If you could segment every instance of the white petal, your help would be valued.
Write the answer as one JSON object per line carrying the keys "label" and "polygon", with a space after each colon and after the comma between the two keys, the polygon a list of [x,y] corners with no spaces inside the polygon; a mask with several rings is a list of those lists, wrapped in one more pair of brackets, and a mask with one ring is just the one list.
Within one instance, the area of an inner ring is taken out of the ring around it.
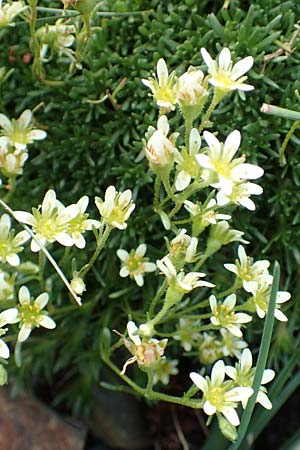
{"label": "white petal", "polygon": [[2,128],[11,129],[11,122],[8,118],[8,117],[3,114],[0,114],[0,125]]}
{"label": "white petal", "polygon": [[64,224],[65,223],[67,223],[76,217],[79,213],[79,208],[77,204],[72,204],[65,208],[64,209],[59,215],[59,221]]}
{"label": "white petal", "polygon": [[144,280],[142,274],[138,274],[134,275],[134,278],[138,286],[141,287],[144,285]]}
{"label": "white petal", "polygon": [[168,121],[167,116],[163,115],[158,119],[157,126],[158,130],[161,130],[164,136],[168,136],[167,135],[169,131],[169,125]]}
{"label": "white petal", "polygon": [[195,156],[196,160],[200,166],[206,169],[213,169],[213,165],[211,164],[210,159],[207,155],[203,154],[198,154],[196,155]]}
{"label": "white petal", "polygon": [[222,69],[222,71],[226,71],[230,69],[231,63],[231,54],[229,49],[225,47],[226,48],[223,48],[219,56],[218,61],[220,69]]}
{"label": "white petal", "polygon": [[191,372],[193,373],[190,373],[190,377],[194,384],[203,392],[205,392],[207,388],[207,382],[204,377],[199,374],[195,372]]}
{"label": "white petal", "polygon": [[231,72],[231,77],[233,80],[237,80],[239,78],[251,69],[252,66],[254,61],[252,56],[247,56],[249,57],[244,58],[240,61],[235,64]]}
{"label": "white petal", "polygon": [[33,225],[37,222],[36,221],[33,215],[29,213],[22,211],[15,211],[14,214],[15,219],[20,222],[23,223],[31,225]]}
{"label": "white petal", "polygon": [[237,313],[235,314],[236,318],[236,322],[239,323],[247,323],[251,321],[252,321],[252,316],[249,315],[245,313]]}
{"label": "white petal", "polygon": [[31,332],[31,327],[29,327],[25,324],[23,324],[19,332],[17,340],[20,342],[24,342],[29,336]]}
{"label": "white petal", "polygon": [[242,337],[242,333],[240,329],[236,326],[232,325],[228,325],[226,328],[235,336],[238,337]]}
{"label": "white petal", "polygon": [[251,369],[253,361],[251,351],[247,348],[242,352],[241,361],[241,371],[243,372],[247,372]]}
{"label": "white petal", "polygon": [[249,198],[245,197],[243,197],[239,199],[238,202],[241,206],[243,206],[247,209],[251,211],[254,211],[256,207],[254,202]]}
{"label": "white petal", "polygon": [[289,292],[283,291],[279,291],[277,292],[276,303],[280,304],[284,303],[290,299],[291,298],[291,294]]}
{"label": "white petal", "polygon": [[17,246],[19,246],[26,242],[26,241],[30,239],[30,234],[26,231],[25,230],[18,233],[13,240],[13,244]]}
{"label": "white petal", "polygon": [[41,294],[35,299],[34,304],[38,306],[39,310],[43,309],[46,305],[48,303],[49,297],[48,293],[45,292]]}
{"label": "white petal", "polygon": [[209,72],[213,72],[215,67],[214,61],[213,60],[205,48],[201,48],[201,54],[203,59],[209,70]]}
{"label": "white petal", "polygon": [[12,266],[18,266],[20,262],[20,259],[18,255],[16,254],[11,254],[6,256],[6,261]]}
{"label": "white petal", "polygon": [[32,119],[32,112],[28,109],[21,114],[18,120],[18,123],[23,127],[27,129]]}
{"label": "white petal", "polygon": [[211,132],[205,131],[204,131],[203,135],[210,149],[215,149],[219,152],[221,149],[221,144],[217,138]]}
{"label": "white petal", "polygon": [[28,304],[30,301],[30,293],[27,287],[22,285],[19,291],[18,297],[21,304],[21,305]]}
{"label": "white petal", "polygon": [[49,216],[56,206],[56,194],[54,190],[48,190],[47,193],[46,193],[42,203],[42,215],[47,215],[45,216]]}
{"label": "white petal", "polygon": [[264,371],[262,379],[261,384],[266,384],[273,380],[275,376],[275,371],[271,369],[266,369]]}
{"label": "white petal", "polygon": [[228,158],[230,160],[231,160],[239,148],[241,140],[241,133],[237,130],[233,130],[228,136],[225,141],[224,146],[224,152]]}
{"label": "white petal", "polygon": [[212,369],[211,376],[212,384],[215,386],[219,386],[223,383],[225,375],[225,365],[223,360],[218,360],[214,365]]}
{"label": "white petal", "polygon": [[81,214],[84,214],[87,208],[89,201],[89,197],[86,195],[85,195],[78,200],[77,204],[79,208]]}
{"label": "white petal", "polygon": [[177,176],[176,179],[175,183],[175,187],[177,191],[182,191],[190,184],[191,180],[191,176],[185,171],[180,171]]}
{"label": "white petal", "polygon": [[125,266],[123,266],[120,271],[119,274],[122,277],[127,277],[130,273],[127,267]]}
{"label": "white petal", "polygon": [[238,272],[237,267],[233,264],[226,264],[228,263],[224,264],[224,266],[227,270],[232,272],[236,274],[237,276]]}
{"label": "white petal", "polygon": [[167,84],[168,78],[168,71],[167,66],[163,58],[160,58],[157,63],[157,73],[159,84],[159,86],[163,86]]}
{"label": "white petal", "polygon": [[55,240],[62,245],[67,247],[75,245],[74,244],[74,242],[71,236],[68,234],[64,232],[60,232],[62,233],[58,233],[55,237]]}
{"label": "white petal", "polygon": [[10,352],[9,348],[5,342],[1,339],[0,340],[0,357],[6,359],[8,359],[10,354]]}
{"label": "white petal", "polygon": [[40,325],[48,329],[54,329],[56,326],[56,324],[53,319],[48,316],[44,315],[40,315],[37,320]]}
{"label": "white petal", "polygon": [[210,416],[211,415],[215,414],[217,409],[215,409],[217,408],[208,401],[207,400],[204,404],[203,409],[206,414]]}
{"label": "white petal", "polygon": [[269,410],[272,409],[272,404],[270,400],[269,399],[266,394],[260,391],[258,393],[256,402],[259,403],[265,408]]}
{"label": "white petal", "polygon": [[237,413],[234,408],[230,407],[223,407],[222,409],[222,413],[225,417],[232,425],[237,426],[240,424],[240,421]]}
{"label": "white petal", "polygon": [[236,295],[234,294],[230,294],[225,300],[223,304],[224,306],[230,308],[228,309],[233,310],[236,304]]}
{"label": "white petal", "polygon": [[288,319],[284,313],[278,309],[275,309],[275,311],[274,315],[277,320],[285,322],[289,320]]}
{"label": "white petal", "polygon": [[46,138],[47,134],[45,131],[37,129],[33,129],[35,130],[31,130],[27,135],[27,137],[31,140],[41,140]]}
{"label": "white petal", "polygon": [[228,377],[234,380],[236,379],[236,376],[237,372],[235,368],[231,366],[225,366],[225,372]]}
{"label": "white petal", "polygon": [[245,179],[255,179],[260,178],[263,174],[264,172],[262,168],[256,165],[247,163],[243,163],[233,168],[232,173],[234,177],[234,178]]}
{"label": "white petal", "polygon": [[200,135],[197,129],[198,128],[193,128],[190,133],[189,140],[189,142],[190,150],[197,151],[198,151],[201,145],[201,140]]}
{"label": "white petal", "polygon": [[213,295],[212,294],[209,298],[210,307],[213,313],[216,308],[217,306],[217,301],[215,296]]}
{"label": "white petal", "polygon": [[129,321],[127,325],[127,328],[128,334],[130,338],[135,345],[140,346],[141,344],[141,340],[137,333],[138,329],[134,322],[133,321]]}
{"label": "white petal", "polygon": [[120,259],[121,261],[126,262],[126,260],[127,260],[129,256],[128,252],[123,249],[118,249],[116,253],[117,253],[117,255]]}
{"label": "white petal", "polygon": [[144,271],[147,272],[154,272],[156,269],[157,268],[155,263],[149,262],[145,262],[144,265]]}
{"label": "white petal", "polygon": [[84,236],[79,232],[74,232],[76,233],[72,233],[72,238],[76,247],[80,249],[81,249],[85,248],[86,244],[86,242]]}
{"label": "white petal", "polygon": [[18,322],[20,320],[18,317],[18,309],[16,308],[10,308],[0,313],[0,327],[2,327],[7,324],[10,324]]}
{"label": "white petal", "polygon": [[137,248],[135,252],[135,255],[138,257],[143,257],[145,255],[147,247],[146,244],[140,244]]}

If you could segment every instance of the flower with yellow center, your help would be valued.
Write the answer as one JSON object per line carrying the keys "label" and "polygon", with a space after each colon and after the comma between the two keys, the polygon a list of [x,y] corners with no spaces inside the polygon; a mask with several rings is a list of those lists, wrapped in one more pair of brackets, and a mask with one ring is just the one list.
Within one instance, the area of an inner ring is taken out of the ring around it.
{"label": "flower with yellow center", "polygon": [[10,275],[6,272],[0,270],[0,301],[4,301],[12,299],[14,295],[14,275]]}
{"label": "flower with yellow center", "polygon": [[205,63],[207,65],[210,76],[209,81],[210,84],[219,89],[226,92],[233,90],[251,91],[255,88],[251,85],[245,84],[244,81],[248,78],[244,74],[250,70],[253,64],[253,57],[249,56],[241,60],[232,67],[232,63],[230,50],[227,48],[222,49],[217,61],[213,60],[205,48],[201,48],[201,53]]}
{"label": "flower with yellow center", "polygon": [[20,259],[18,255],[23,249],[22,244],[29,240],[30,236],[27,231],[21,231],[15,236],[13,230],[10,230],[11,226],[11,220],[9,214],[3,214],[0,219],[0,262],[6,262],[13,266],[19,265]]}
{"label": "flower with yellow center", "polygon": [[187,230],[183,228],[179,232],[175,238],[170,241],[169,248],[169,256],[172,261],[175,265],[179,264],[180,265],[185,263],[183,262],[194,262],[197,252],[198,238],[187,235],[186,232]]}
{"label": "flower with yellow center", "polygon": [[89,201],[88,196],[83,196],[76,204],[78,208],[78,213],[73,219],[68,222],[68,227],[67,232],[72,238],[76,247],[80,249],[84,248],[86,244],[83,234],[86,231],[94,229],[92,228],[98,229],[100,225],[99,221],[91,219],[88,219],[88,214],[85,212],[87,208]]}
{"label": "flower with yellow center", "polygon": [[227,137],[224,144],[219,141],[213,134],[207,131],[204,131],[204,138],[209,146],[207,154],[204,153],[196,155],[197,163],[203,168],[202,177],[209,185],[223,192],[226,196],[230,196],[233,190],[234,183],[244,180],[260,178],[264,173],[263,169],[258,166],[248,163],[244,163],[245,159],[244,157],[233,159],[234,156],[239,148],[241,140],[241,135],[238,130],[234,130]]}
{"label": "flower with yellow center", "polygon": [[20,323],[20,330],[18,336],[18,342],[24,342],[28,338],[33,328],[41,326],[48,329],[54,329],[56,325],[53,319],[49,317],[47,312],[42,310],[47,304],[49,299],[49,295],[45,292],[41,294],[34,300],[30,297],[30,292],[26,286],[22,286],[19,291],[19,295],[18,296],[20,304],[18,308],[19,313],[17,318]]}
{"label": "flower with yellow center", "polygon": [[140,244],[136,250],[131,250],[129,253],[123,249],[117,250],[117,254],[122,262],[122,266],[120,272],[120,277],[125,277],[130,276],[130,278],[133,278],[139,287],[143,286],[144,282],[143,276],[148,272],[152,272],[156,270],[156,263],[148,262],[148,258],[144,257],[147,248],[145,244]]}
{"label": "flower with yellow center", "polygon": [[[256,371],[256,367],[252,367],[253,362],[252,357],[251,351],[248,349],[244,349],[240,361],[236,364],[235,368],[231,366],[226,366],[225,369],[226,374],[239,386],[252,387]],[[261,385],[257,396],[256,403],[261,404],[264,408],[268,409],[272,409],[272,404],[267,395],[267,389]],[[265,369],[262,376],[261,384],[263,385],[268,383],[273,380],[275,376],[275,372],[270,369]],[[245,410],[246,404],[247,406],[248,399],[242,399],[242,405]]]}
{"label": "flower with yellow center", "polygon": [[[254,285],[251,291],[252,295],[250,301],[253,305],[253,309],[255,308],[259,318],[264,318],[268,310],[271,292],[271,286],[265,282]],[[291,299],[291,294],[286,291],[278,291],[276,298],[276,306],[274,314],[275,318],[280,321],[286,322],[288,319],[286,315],[280,310],[281,305]]]}
{"label": "flower with yellow center", "polygon": [[222,414],[233,426],[238,426],[240,422],[237,412],[235,410],[238,406],[238,402],[249,398],[253,393],[253,389],[249,387],[233,387],[233,383],[230,381],[224,381],[225,377],[225,365],[223,361],[219,360],[214,365],[211,373],[211,377],[204,377],[195,372],[190,373],[190,377],[194,383],[203,393],[203,411],[209,416],[216,414]]}
{"label": "flower with yellow center", "polygon": [[34,140],[40,140],[45,139],[47,135],[45,131],[38,129],[33,128],[32,121],[32,112],[28,109],[22,113],[18,119],[9,120],[7,116],[3,114],[0,114],[0,127],[2,128],[0,140],[0,146],[6,146],[9,144],[14,147],[18,150],[25,150],[28,144],[34,143]]}
{"label": "flower with yellow center", "polygon": [[98,209],[105,222],[110,226],[122,230],[127,228],[127,224],[126,222],[134,209],[135,209],[135,205],[132,201],[132,193],[130,189],[128,189],[123,192],[117,192],[114,186],[109,186],[106,190],[105,194],[104,201],[99,197],[95,197],[95,202]]}
{"label": "flower with yellow center", "polygon": [[22,211],[14,211],[14,217],[21,222],[30,225],[39,243],[33,239],[31,242],[31,248],[33,252],[39,251],[41,247],[39,244],[45,245],[56,241],[65,246],[70,246],[74,245],[74,241],[68,231],[68,226],[71,220],[77,216],[79,212],[78,206],[74,204],[67,207],[65,207],[57,200],[55,191],[50,190],[46,193],[40,209],[32,208],[32,214]]}
{"label": "flower with yellow center", "polygon": [[25,163],[29,156],[27,150],[16,150],[5,142],[0,143],[0,169],[3,175],[9,178],[14,177],[23,173],[23,167]]}
{"label": "flower with yellow center", "polygon": [[177,375],[179,371],[178,370],[177,366],[179,361],[177,359],[171,360],[166,359],[168,358],[162,357],[156,366],[154,370],[153,384],[155,385],[159,382],[164,383],[162,384],[167,385],[169,382],[170,376],[173,375]]}
{"label": "flower with yellow center", "polygon": [[198,235],[206,228],[211,225],[215,225],[219,221],[223,221],[230,220],[231,216],[227,214],[223,214],[218,212],[217,203],[215,199],[212,198],[202,204],[201,202],[194,203],[188,200],[184,201],[184,205],[185,209],[189,212],[192,217],[193,222],[193,235]]}
{"label": "flower with yellow center", "polygon": [[196,321],[191,319],[183,317],[179,319],[179,323],[177,327],[177,330],[173,337],[175,341],[180,341],[180,345],[184,348],[184,350],[188,352],[192,350],[192,348],[200,338],[200,334],[196,327],[200,325],[200,321]]}
{"label": "flower with yellow center", "polygon": [[252,195],[261,195],[263,192],[263,188],[255,183],[247,182],[239,182],[233,184],[232,193],[229,195],[224,194],[224,192],[220,191],[217,194],[217,201],[218,205],[222,206],[230,204],[230,203],[243,206],[244,207],[251,211],[255,211],[255,204],[252,199],[248,198]]}
{"label": "flower with yellow center", "polygon": [[19,1],[11,2],[12,3],[7,3],[4,5],[2,5],[2,0],[0,0],[0,29],[1,27],[10,26],[14,26],[13,19],[21,12],[27,8],[27,7],[23,2]]}
{"label": "flower with yellow center", "polygon": [[272,284],[273,278],[268,271],[268,267],[270,266],[270,262],[267,260],[262,260],[253,262],[253,258],[249,257],[246,253],[244,247],[240,245],[238,248],[238,252],[239,260],[236,260],[236,264],[224,264],[224,267],[228,270],[236,274],[237,278],[242,281],[243,287],[247,292],[251,292],[260,283],[265,283],[268,285]]}
{"label": "flower with yellow center", "polygon": [[176,77],[174,71],[169,75],[167,66],[163,58],[160,58],[157,63],[157,78],[151,78],[148,80],[142,78],[142,83],[146,86],[151,89],[152,94],[156,102],[159,107],[164,108],[165,112],[175,109],[175,105],[177,102],[178,81]]}
{"label": "flower with yellow center", "polygon": [[234,309],[236,304],[236,294],[231,294],[226,298],[222,304],[218,304],[215,296],[211,295],[209,298],[210,307],[213,315],[210,319],[212,324],[221,328],[225,328],[229,331],[234,335],[238,337],[242,337],[242,333],[240,329],[240,324],[248,323],[252,320],[251,316],[245,313],[235,313]]}

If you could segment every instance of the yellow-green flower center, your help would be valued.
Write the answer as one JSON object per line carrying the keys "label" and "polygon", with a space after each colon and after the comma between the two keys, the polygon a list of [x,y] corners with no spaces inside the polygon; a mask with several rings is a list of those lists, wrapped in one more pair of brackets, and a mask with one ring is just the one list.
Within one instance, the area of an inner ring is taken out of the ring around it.
{"label": "yellow-green flower center", "polygon": [[205,396],[206,398],[210,403],[211,405],[215,406],[218,411],[221,410],[224,406],[225,400],[224,396],[225,392],[224,387],[212,387],[206,392]]}

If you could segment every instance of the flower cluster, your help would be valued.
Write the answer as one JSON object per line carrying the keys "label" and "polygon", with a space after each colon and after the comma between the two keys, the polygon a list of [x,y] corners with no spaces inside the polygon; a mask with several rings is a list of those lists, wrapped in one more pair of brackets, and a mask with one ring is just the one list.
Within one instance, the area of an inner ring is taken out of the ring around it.
{"label": "flower cluster", "polygon": [[85,196],[80,199],[77,204],[73,204],[66,207],[59,201],[57,200],[55,191],[49,190],[46,194],[42,203],[41,207],[32,209],[32,214],[22,211],[15,211],[14,216],[19,222],[27,224],[31,226],[35,237],[31,242],[31,249],[35,252],[39,251],[41,247],[56,241],[65,246],[71,246],[75,245],[79,248],[85,248],[85,240],[82,235],[84,232],[93,228],[98,228],[100,224],[98,221],[89,219],[85,213],[88,203],[88,197]]}
{"label": "flower cluster", "polygon": [[47,135],[45,131],[34,127],[33,122],[33,116],[31,111],[28,109],[21,114],[19,118],[10,120],[7,116],[1,113],[0,118],[0,169],[3,175],[9,178],[22,174],[24,165],[28,157],[27,145],[32,143],[36,140],[41,140],[45,139]]}
{"label": "flower cluster", "polygon": [[75,38],[74,33],[75,35],[76,30],[74,25],[69,24],[63,19],[58,19],[54,25],[47,24],[36,31],[36,35],[37,41],[39,45],[39,55],[41,62],[48,62],[55,54],[68,56],[72,60],[74,60],[74,51],[70,48],[74,42]]}

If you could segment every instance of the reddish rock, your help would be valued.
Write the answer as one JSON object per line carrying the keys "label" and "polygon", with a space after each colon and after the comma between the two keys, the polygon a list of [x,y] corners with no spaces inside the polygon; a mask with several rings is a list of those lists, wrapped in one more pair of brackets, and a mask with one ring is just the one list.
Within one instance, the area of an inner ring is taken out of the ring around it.
{"label": "reddish rock", "polygon": [[31,396],[22,392],[12,399],[11,388],[5,387],[0,389],[0,450],[83,450],[85,442],[85,432],[81,427],[77,427],[68,423],[40,402]]}

